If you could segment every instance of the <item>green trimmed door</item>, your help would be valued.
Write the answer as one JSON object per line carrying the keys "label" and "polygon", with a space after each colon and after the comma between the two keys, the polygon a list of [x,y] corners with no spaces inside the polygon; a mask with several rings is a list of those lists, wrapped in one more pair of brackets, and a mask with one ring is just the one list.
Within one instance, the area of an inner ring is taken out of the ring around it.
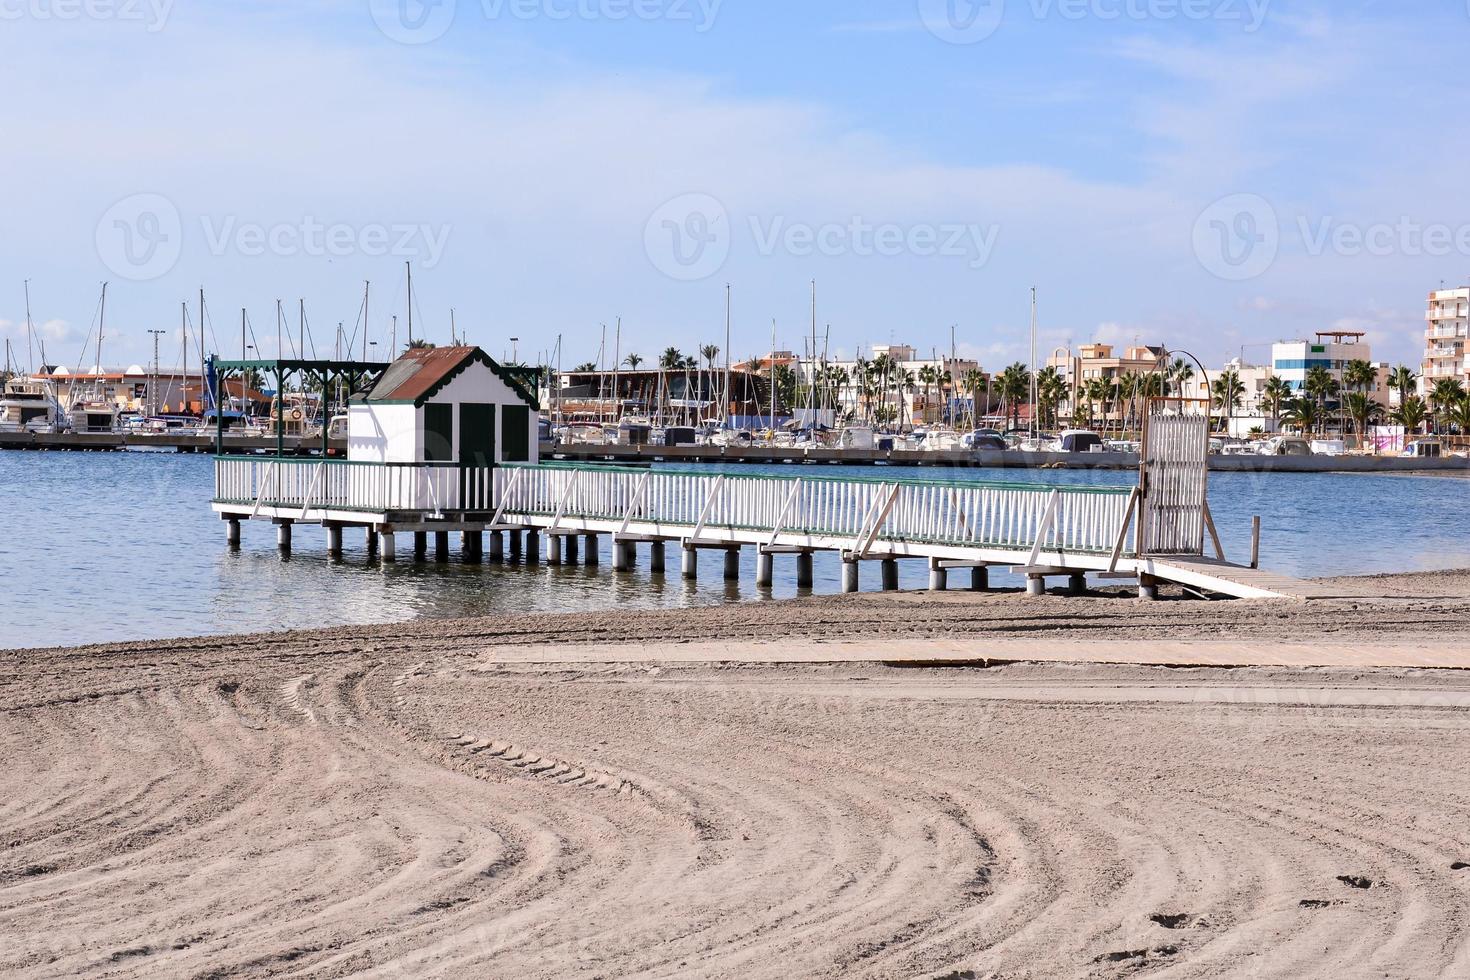
{"label": "green trimmed door", "polygon": [[453,458],[453,406],[446,404],[426,404],[424,408],[424,458],[426,462],[451,462]]}
{"label": "green trimmed door", "polygon": [[460,465],[468,467],[486,467],[495,465],[496,445],[496,408],[495,404],[461,403],[460,408]]}
{"label": "green trimmed door", "polygon": [[502,452],[504,462],[510,463],[529,462],[531,457],[530,428],[531,421],[529,407],[522,405],[505,405],[501,413],[502,429]]}

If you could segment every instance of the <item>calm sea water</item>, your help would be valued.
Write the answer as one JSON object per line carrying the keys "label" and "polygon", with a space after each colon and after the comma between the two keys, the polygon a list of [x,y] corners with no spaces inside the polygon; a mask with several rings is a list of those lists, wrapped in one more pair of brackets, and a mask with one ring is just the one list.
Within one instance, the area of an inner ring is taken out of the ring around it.
{"label": "calm sea water", "polygon": [[[402,558],[412,545],[400,538],[400,562],[385,567],[367,560],[361,531],[347,532],[345,558],[328,560],[324,531],[299,527],[289,560],[278,555],[271,525],[245,523],[241,550],[227,549],[223,524],[209,508],[212,475],[209,456],[162,453],[0,452],[0,648],[64,644],[518,612],[675,607],[755,599],[753,549],[745,548],[743,580],[733,588],[722,581],[720,554],[704,554],[698,583],[686,583],[677,573],[677,553],[670,551],[670,576],[613,575],[604,537],[602,564],[596,569],[415,563]],[[1263,516],[1263,564],[1296,577],[1470,567],[1470,540],[1465,523],[1470,481],[1452,478],[1315,474],[1212,474],[1211,506],[1231,558],[1248,558],[1250,517]],[[1131,474],[1049,470],[1024,476],[1037,482],[1127,484]],[[885,472],[967,479],[1018,479],[1016,471],[854,470],[863,475]],[[840,563],[834,555],[817,555],[815,592],[840,591]],[[774,597],[795,596],[794,559],[777,557]],[[925,588],[928,576],[922,562],[904,562],[900,570],[903,588]],[[737,472],[800,472],[798,467],[738,467]],[[878,569],[864,568],[863,588],[877,587]],[[822,467],[822,475],[841,473],[844,467]]]}

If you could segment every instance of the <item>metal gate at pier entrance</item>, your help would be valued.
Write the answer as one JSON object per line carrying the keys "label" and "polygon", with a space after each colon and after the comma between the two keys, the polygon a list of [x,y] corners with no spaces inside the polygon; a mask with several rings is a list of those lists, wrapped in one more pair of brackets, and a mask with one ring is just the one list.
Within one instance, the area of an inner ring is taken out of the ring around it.
{"label": "metal gate at pier entrance", "polygon": [[1186,408],[1194,399],[1152,399],[1146,413],[1140,464],[1140,521],[1137,533],[1138,555],[1202,556],[1208,516],[1207,498],[1210,419],[1208,401],[1197,400],[1202,411],[1195,413]]}

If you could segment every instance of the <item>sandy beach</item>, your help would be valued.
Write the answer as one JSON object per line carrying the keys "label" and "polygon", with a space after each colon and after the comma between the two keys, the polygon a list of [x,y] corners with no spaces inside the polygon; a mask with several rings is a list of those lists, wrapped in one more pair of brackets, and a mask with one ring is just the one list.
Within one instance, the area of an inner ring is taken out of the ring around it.
{"label": "sandy beach", "polygon": [[1138,602],[1115,593],[1076,598],[952,593],[842,596],[678,611],[467,620],[0,653],[0,973],[9,976],[983,977],[1128,976],[1430,977],[1470,975],[1470,642],[1470,572],[1342,580],[1344,598],[1314,602]]}

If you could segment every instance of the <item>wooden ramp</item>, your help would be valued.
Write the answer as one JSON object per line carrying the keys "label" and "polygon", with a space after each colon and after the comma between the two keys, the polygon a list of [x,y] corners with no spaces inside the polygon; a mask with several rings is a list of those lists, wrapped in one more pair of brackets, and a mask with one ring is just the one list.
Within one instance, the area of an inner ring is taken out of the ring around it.
{"label": "wooden ramp", "polygon": [[1139,559],[1137,565],[1140,573],[1151,575],[1161,580],[1198,589],[1226,594],[1236,598],[1249,599],[1289,598],[1303,601],[1340,598],[1363,598],[1368,594],[1349,586],[1326,584],[1296,579],[1266,570],[1237,565],[1222,560],[1191,556]]}

